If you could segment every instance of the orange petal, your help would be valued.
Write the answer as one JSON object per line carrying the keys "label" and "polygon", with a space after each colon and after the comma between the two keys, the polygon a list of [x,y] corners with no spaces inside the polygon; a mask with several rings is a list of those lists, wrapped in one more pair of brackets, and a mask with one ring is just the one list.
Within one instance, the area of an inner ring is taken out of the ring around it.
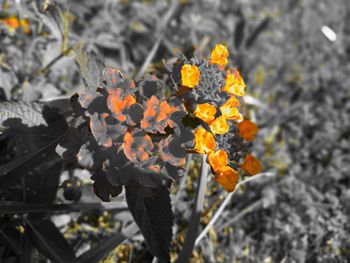
{"label": "orange petal", "polygon": [[215,181],[221,185],[226,191],[230,192],[234,191],[235,187],[239,180],[239,176],[237,172],[232,168],[228,166],[224,166],[215,171]]}
{"label": "orange petal", "polygon": [[248,141],[250,141],[254,140],[258,129],[256,124],[248,120],[244,120],[238,124],[239,132],[241,137]]}
{"label": "orange petal", "polygon": [[246,86],[243,79],[240,74],[238,70],[234,70],[233,73],[229,71],[227,71],[226,77],[226,81],[225,85],[222,90],[223,91],[225,91],[230,94],[238,96],[244,96],[244,91]]}
{"label": "orange petal", "polygon": [[215,140],[213,134],[205,130],[205,129],[201,127],[197,128],[197,129],[195,133],[195,151],[199,153],[206,154],[211,152],[214,151],[216,143],[215,144]]}
{"label": "orange petal", "polygon": [[255,158],[255,157],[251,155],[247,155],[244,160],[243,164],[240,165],[240,168],[247,172],[250,176],[260,173],[262,169],[260,161]]}
{"label": "orange petal", "polygon": [[221,66],[224,66],[228,63],[228,59],[229,53],[227,49],[224,45],[220,44],[217,44],[214,48],[211,53],[211,59],[210,59],[212,64],[217,64]]}
{"label": "orange petal", "polygon": [[225,117],[224,116],[220,116],[211,123],[210,126],[211,131],[215,134],[224,134],[228,132],[229,130],[229,125],[228,125]]}
{"label": "orange petal", "polygon": [[188,64],[184,64],[182,67],[181,71],[182,85],[187,87],[192,88],[199,84],[200,73],[197,66]]}
{"label": "orange petal", "polygon": [[222,150],[218,150],[218,151],[213,152],[208,155],[208,159],[210,164],[214,171],[215,171],[222,167],[227,165],[228,163],[228,157],[226,152]]}
{"label": "orange petal", "polygon": [[215,106],[212,105],[208,103],[203,103],[205,104],[198,104],[194,112],[194,115],[209,124],[210,123],[215,119],[216,110]]}

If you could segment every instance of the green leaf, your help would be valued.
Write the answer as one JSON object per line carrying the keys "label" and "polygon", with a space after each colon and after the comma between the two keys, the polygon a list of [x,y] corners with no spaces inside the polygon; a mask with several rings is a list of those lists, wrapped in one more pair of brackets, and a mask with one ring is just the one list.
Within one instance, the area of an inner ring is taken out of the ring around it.
{"label": "green leaf", "polygon": [[27,219],[26,220],[27,230],[30,231],[31,236],[33,245],[50,259],[55,262],[61,263],[67,263],[72,262],[76,259],[75,254],[72,248],[51,220],[45,219],[41,221],[35,223]]}
{"label": "green leaf", "polygon": [[126,191],[126,197],[129,208],[144,237],[149,250],[154,256],[158,258],[160,262],[170,262],[169,252],[172,239],[173,213],[172,210],[169,190],[165,186],[160,186],[156,188],[147,188],[137,183],[133,183],[125,187]]}

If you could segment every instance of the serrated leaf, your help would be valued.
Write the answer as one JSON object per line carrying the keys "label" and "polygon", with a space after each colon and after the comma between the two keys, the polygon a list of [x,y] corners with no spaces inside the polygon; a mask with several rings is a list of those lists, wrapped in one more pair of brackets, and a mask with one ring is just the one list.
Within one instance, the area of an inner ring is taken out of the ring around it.
{"label": "serrated leaf", "polygon": [[19,123],[13,121],[9,121],[9,119],[20,119],[22,125],[25,125],[30,128],[36,126],[42,125],[46,126],[48,125],[42,113],[42,105],[37,103],[25,102],[4,102],[0,104],[0,132],[5,130],[9,128],[17,128],[19,125]]}
{"label": "serrated leaf", "polygon": [[160,262],[170,262],[170,258],[169,253],[172,236],[173,214],[172,210],[169,190],[165,186],[160,186],[156,188],[147,188],[137,183],[133,183],[125,187],[126,191],[126,197],[129,208],[144,237],[149,250],[152,254],[158,258]]}

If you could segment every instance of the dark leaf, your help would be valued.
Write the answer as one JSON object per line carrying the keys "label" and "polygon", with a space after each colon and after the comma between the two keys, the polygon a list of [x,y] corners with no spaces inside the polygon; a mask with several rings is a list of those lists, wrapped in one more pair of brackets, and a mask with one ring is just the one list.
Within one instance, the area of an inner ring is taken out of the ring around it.
{"label": "dark leaf", "polygon": [[270,18],[267,17],[257,26],[249,36],[247,39],[245,44],[247,49],[248,49],[254,44],[258,37],[267,27],[270,21]]}
{"label": "dark leaf", "polygon": [[42,163],[44,157],[46,157],[49,153],[53,151],[60,140],[61,136],[47,145],[37,150],[22,157],[16,159],[0,167],[0,189],[3,189],[17,180],[21,177],[25,175],[25,171],[28,171],[34,168],[38,165]]}
{"label": "dark leaf", "polygon": [[170,262],[169,252],[172,238],[173,215],[169,193],[169,191],[166,187],[162,186],[155,188],[147,188],[139,184],[136,183],[126,186],[126,197],[129,208],[146,241],[149,251],[161,261],[159,262]]}
{"label": "dark leaf", "polygon": [[106,178],[106,174],[100,170],[99,169],[90,179],[94,180],[93,187],[95,194],[102,200],[106,202],[110,201],[111,197],[115,197],[119,195],[122,191],[122,186],[117,185],[113,186],[111,184]]}
{"label": "dark leaf", "polygon": [[66,263],[73,262],[76,258],[73,250],[66,240],[54,224],[49,219],[45,219],[36,223],[29,221],[31,220],[26,220],[27,228],[31,235],[34,246],[54,262],[59,262]]}
{"label": "dark leaf", "polygon": [[235,28],[234,39],[234,44],[237,49],[238,49],[243,41],[244,37],[245,25],[245,21],[244,16],[241,16],[241,18],[237,24]]}

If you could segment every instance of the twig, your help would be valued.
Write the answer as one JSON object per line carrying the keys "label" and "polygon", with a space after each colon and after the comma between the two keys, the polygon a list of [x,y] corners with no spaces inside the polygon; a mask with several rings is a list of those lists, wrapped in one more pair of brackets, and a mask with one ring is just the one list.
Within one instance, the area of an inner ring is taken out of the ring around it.
{"label": "twig", "polygon": [[219,227],[215,230],[219,232],[224,228],[230,225],[231,225],[242,218],[244,216],[254,210],[261,206],[263,203],[263,199],[260,199],[242,210],[235,216],[223,224],[219,226],[217,226]]}
{"label": "twig", "polygon": [[195,203],[194,207],[193,207],[189,226],[186,235],[185,242],[183,248],[180,253],[180,254],[175,262],[178,263],[185,263],[189,262],[190,257],[192,253],[197,235],[200,221],[201,211],[203,207],[205,194],[206,184],[208,172],[209,171],[208,166],[206,159],[206,155],[202,155],[202,163],[201,174],[198,179],[198,186],[196,194]]}
{"label": "twig", "polygon": [[276,174],[272,173],[261,173],[257,175],[256,175],[238,183],[234,191],[228,194],[218,209],[215,214],[207,225],[203,230],[196,240],[195,245],[196,247],[200,242],[204,236],[206,236],[210,229],[216,222],[221,215],[227,205],[239,187],[253,180],[256,180],[262,177],[267,176],[272,176]]}

